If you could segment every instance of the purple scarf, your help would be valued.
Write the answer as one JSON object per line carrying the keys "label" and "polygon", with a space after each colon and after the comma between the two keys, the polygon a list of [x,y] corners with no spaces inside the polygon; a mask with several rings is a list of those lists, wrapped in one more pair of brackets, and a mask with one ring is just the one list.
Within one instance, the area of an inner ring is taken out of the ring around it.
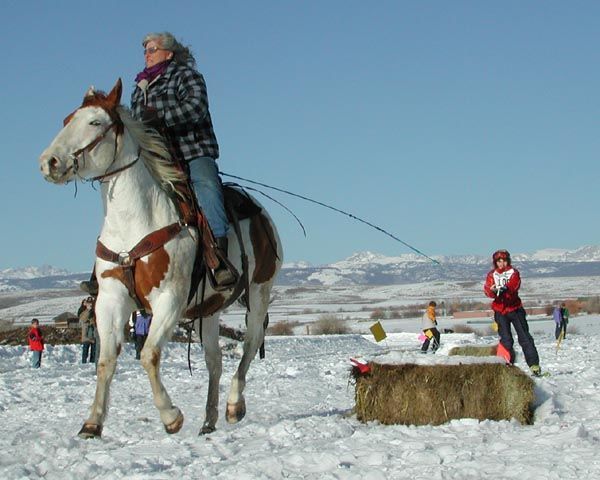
{"label": "purple scarf", "polygon": [[171,60],[166,60],[162,62],[155,65],[151,67],[146,68],[136,75],[135,82],[137,83],[141,80],[145,79],[150,83],[158,76],[164,73],[168,66]]}

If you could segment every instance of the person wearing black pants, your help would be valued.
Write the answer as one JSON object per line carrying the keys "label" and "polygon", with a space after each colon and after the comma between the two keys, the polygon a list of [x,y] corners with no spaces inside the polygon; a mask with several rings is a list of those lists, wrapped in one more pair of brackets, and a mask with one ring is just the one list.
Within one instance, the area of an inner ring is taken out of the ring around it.
{"label": "person wearing black pants", "polygon": [[526,313],[523,307],[503,315],[495,311],[495,320],[498,326],[498,332],[500,337],[500,341],[506,349],[511,354],[510,364],[514,363],[515,358],[515,354],[513,346],[514,342],[510,325],[514,326],[518,339],[519,344],[523,351],[528,366],[539,365],[539,356],[532,337],[529,332],[528,324],[526,320]]}
{"label": "person wearing black pants", "polygon": [[517,333],[519,343],[522,349],[527,363],[534,376],[541,376],[541,369],[539,365],[539,356],[533,339],[529,332],[525,311],[518,293],[521,281],[519,271],[511,265],[510,253],[506,250],[497,250],[492,256],[494,268],[487,275],[483,290],[487,296],[493,299],[491,306],[494,312],[500,338],[500,343],[509,354],[508,362],[512,364],[515,360],[514,341],[511,329],[511,324]]}

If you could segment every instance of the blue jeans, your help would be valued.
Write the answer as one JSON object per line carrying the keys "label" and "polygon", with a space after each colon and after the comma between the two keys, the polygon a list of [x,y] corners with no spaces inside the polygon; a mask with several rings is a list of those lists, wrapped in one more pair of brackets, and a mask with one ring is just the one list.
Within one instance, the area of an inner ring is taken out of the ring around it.
{"label": "blue jeans", "polygon": [[197,199],[200,206],[207,219],[215,238],[228,236],[229,224],[225,211],[221,181],[219,177],[216,162],[212,157],[198,157],[189,162],[190,175]]}
{"label": "blue jeans", "polygon": [[41,364],[42,351],[32,351],[31,364],[32,368],[40,368]]}

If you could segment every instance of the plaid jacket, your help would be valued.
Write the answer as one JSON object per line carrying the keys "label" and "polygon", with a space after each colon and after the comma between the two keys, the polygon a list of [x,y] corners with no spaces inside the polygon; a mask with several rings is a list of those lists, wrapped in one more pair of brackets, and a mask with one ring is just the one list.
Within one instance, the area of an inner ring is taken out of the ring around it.
{"label": "plaid jacket", "polygon": [[203,76],[193,68],[171,62],[164,73],[148,85],[146,93],[137,84],[131,96],[131,110],[134,118],[141,120],[144,110],[148,106],[156,108],[160,117],[164,122],[167,128],[167,133],[181,159],[188,161],[201,156],[207,156],[217,160],[219,156],[219,149],[209,110],[206,86]]}

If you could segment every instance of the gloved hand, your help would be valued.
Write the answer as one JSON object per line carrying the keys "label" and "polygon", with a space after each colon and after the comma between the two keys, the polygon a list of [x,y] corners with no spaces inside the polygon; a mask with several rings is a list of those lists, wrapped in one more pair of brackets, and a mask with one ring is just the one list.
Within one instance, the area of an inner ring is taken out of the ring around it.
{"label": "gloved hand", "polygon": [[497,291],[497,294],[500,295],[501,295],[507,291],[509,289],[505,286],[500,287]]}
{"label": "gloved hand", "polygon": [[142,120],[144,123],[162,133],[165,129],[165,125],[156,108],[150,106],[146,107],[142,114]]}

